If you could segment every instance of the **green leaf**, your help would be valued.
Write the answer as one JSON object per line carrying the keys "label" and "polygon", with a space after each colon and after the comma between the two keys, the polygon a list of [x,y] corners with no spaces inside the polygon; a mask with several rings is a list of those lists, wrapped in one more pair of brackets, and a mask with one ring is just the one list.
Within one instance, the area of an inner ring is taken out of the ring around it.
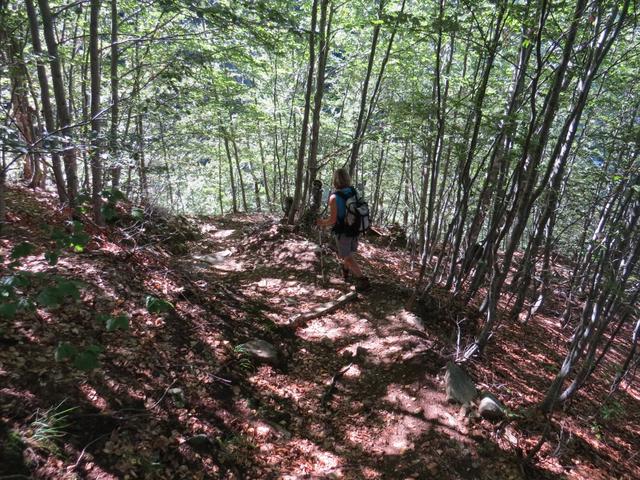
{"label": "green leaf", "polygon": [[11,275],[5,276],[0,279],[0,286],[4,287],[13,288],[24,287],[29,286],[29,279],[25,276],[20,274]]}
{"label": "green leaf", "polygon": [[76,253],[82,253],[89,242],[90,236],[83,232],[79,232],[74,234],[69,237],[70,245]]}
{"label": "green leaf", "polygon": [[136,208],[132,208],[131,213],[132,218],[139,221],[144,219],[144,210],[140,208],[134,207]]}
{"label": "green leaf", "polygon": [[57,288],[59,293],[62,298],[69,297],[76,299],[80,299],[79,282],[70,280],[63,280],[58,283]]}
{"label": "green leaf", "polygon": [[79,299],[80,295],[79,286],[81,285],[80,282],[68,280],[61,280],[55,286],[45,288],[40,292],[36,298],[37,303],[45,307],[58,307],[66,298]]}
{"label": "green leaf", "polygon": [[111,195],[111,199],[116,202],[121,200],[125,200],[126,199],[125,194],[121,191],[117,189],[113,189],[110,191]]}
{"label": "green leaf", "polygon": [[106,329],[108,332],[112,332],[118,329],[125,330],[129,329],[129,320],[127,316],[123,314],[113,317],[109,317],[106,322]]}
{"label": "green leaf", "polygon": [[2,303],[4,304],[0,304],[0,318],[2,318],[13,319],[18,309],[18,304],[16,303]]}
{"label": "green leaf", "polygon": [[77,354],[74,360],[74,366],[79,369],[85,371],[89,371],[94,369],[98,367],[99,365],[98,357],[102,349],[96,345],[92,345],[83,351]]}
{"label": "green leaf", "polygon": [[37,303],[44,307],[54,307],[59,306],[62,300],[59,293],[57,287],[46,287],[37,295],[36,300]]}
{"label": "green leaf", "polygon": [[76,355],[77,351],[75,347],[65,342],[60,342],[56,348],[54,357],[56,361],[61,361],[72,358]]}
{"label": "green leaf", "polygon": [[16,259],[30,255],[35,250],[35,246],[28,242],[22,242],[14,247],[11,253],[11,258]]}
{"label": "green leaf", "polygon": [[146,296],[145,304],[147,309],[149,313],[162,313],[170,311],[174,308],[171,303],[153,296]]}
{"label": "green leaf", "polygon": [[30,299],[26,298],[19,298],[17,302],[18,310],[30,311],[34,311],[35,309],[35,305]]}
{"label": "green leaf", "polygon": [[53,266],[57,264],[59,257],[59,256],[58,252],[51,251],[45,253],[44,256],[48,263]]}

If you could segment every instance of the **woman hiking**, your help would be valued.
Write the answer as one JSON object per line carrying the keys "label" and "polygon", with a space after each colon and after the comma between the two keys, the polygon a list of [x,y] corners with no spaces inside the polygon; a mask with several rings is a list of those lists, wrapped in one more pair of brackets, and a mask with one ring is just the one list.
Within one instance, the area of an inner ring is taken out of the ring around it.
{"label": "woman hiking", "polygon": [[333,186],[335,189],[329,197],[329,218],[318,219],[316,223],[319,227],[331,227],[336,240],[337,252],[338,256],[342,262],[342,268],[344,280],[347,281],[351,274],[355,279],[356,291],[367,291],[370,287],[369,280],[363,273],[360,267],[356,261],[353,254],[357,251],[358,243],[358,234],[349,234],[345,231],[346,203],[347,199],[358,194],[355,189],[351,184],[351,179],[349,174],[346,169],[340,168],[335,171],[333,177]]}

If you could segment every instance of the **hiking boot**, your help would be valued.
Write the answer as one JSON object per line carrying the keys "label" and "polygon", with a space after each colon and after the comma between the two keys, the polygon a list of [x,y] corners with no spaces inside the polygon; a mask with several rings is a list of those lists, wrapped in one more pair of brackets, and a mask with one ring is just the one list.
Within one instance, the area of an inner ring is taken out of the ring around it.
{"label": "hiking boot", "polygon": [[371,287],[368,277],[364,276],[359,278],[356,281],[356,292],[364,292],[368,291]]}
{"label": "hiking boot", "polygon": [[350,274],[349,269],[344,266],[342,266],[342,273],[343,279],[346,283],[349,279]]}

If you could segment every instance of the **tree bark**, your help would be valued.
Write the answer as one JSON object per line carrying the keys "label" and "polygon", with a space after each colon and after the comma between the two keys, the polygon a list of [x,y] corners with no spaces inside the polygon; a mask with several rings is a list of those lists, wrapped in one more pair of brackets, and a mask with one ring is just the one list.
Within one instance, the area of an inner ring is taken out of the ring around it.
{"label": "tree bark", "polygon": [[308,177],[305,190],[309,188],[317,178],[318,169],[317,158],[319,144],[320,122],[320,118],[325,79],[325,71],[329,48],[329,41],[331,29],[332,18],[334,11],[333,5],[327,21],[327,11],[330,0],[321,0],[320,15],[320,25],[318,61],[316,79],[316,92],[314,98],[314,102],[308,163]]}
{"label": "tree bark", "polygon": [[66,189],[67,199],[71,208],[75,210],[78,187],[76,156],[76,150],[72,139],[73,133],[71,127],[71,120],[68,107],[66,102],[66,98],[62,76],[61,64],[53,24],[53,19],[49,5],[48,0],[38,0],[43,22],[44,35],[50,60],[49,60],[55,100],[61,133],[65,137],[64,141],[63,160],[65,167],[66,178],[67,182]]}
{"label": "tree bark", "polygon": [[111,106],[111,118],[109,140],[109,147],[111,159],[111,166],[110,170],[111,176],[111,187],[115,190],[120,188],[121,166],[118,160],[118,140],[119,104],[119,82],[118,65],[119,59],[118,36],[118,21],[117,0],[111,0],[111,44],[110,49],[111,53],[110,64]]}
{"label": "tree bark", "polygon": [[90,59],[91,81],[91,146],[92,198],[93,215],[95,222],[99,225],[104,225],[104,220],[102,210],[102,201],[101,197],[102,187],[102,163],[101,152],[102,148],[101,133],[100,103],[101,85],[101,77],[99,45],[98,26],[101,2],[100,0],[91,0],[90,15]]}
{"label": "tree bark", "polygon": [[301,203],[304,172],[304,157],[306,149],[307,135],[312,92],[315,61],[315,33],[317,17],[318,4],[318,0],[313,0],[312,9],[311,27],[309,35],[309,61],[303,118],[301,128],[301,138],[298,152],[296,170],[296,179],[293,202],[289,210],[287,219],[288,223],[293,224]]}

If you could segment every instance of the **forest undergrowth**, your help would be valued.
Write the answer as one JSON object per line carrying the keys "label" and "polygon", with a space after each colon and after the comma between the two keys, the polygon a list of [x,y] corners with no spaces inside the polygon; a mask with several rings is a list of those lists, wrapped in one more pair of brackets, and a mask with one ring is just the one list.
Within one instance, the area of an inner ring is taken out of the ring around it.
{"label": "forest undergrowth", "polygon": [[[4,279],[24,270],[34,275],[29,284],[19,285],[14,290],[25,297],[75,281],[74,294],[48,303],[40,295],[36,305],[0,322],[0,478],[103,479],[117,478],[402,479],[639,478],[640,390],[635,381],[606,401],[608,382],[620,344],[614,346],[611,357],[564,409],[554,414],[550,425],[531,408],[539,403],[565,353],[569,338],[551,301],[526,324],[503,320],[483,357],[464,364],[480,390],[492,392],[507,407],[507,418],[494,424],[446,401],[443,379],[445,363],[478,331],[479,315],[443,290],[434,288],[409,311],[406,307],[416,274],[410,254],[399,246],[387,246],[385,238],[371,238],[361,244],[360,256],[374,288],[328,314],[296,324],[295,317],[352,291],[341,278],[326,235],[321,247],[317,231],[310,235],[262,214],[177,219],[182,226],[171,233],[169,219],[161,228],[140,219],[101,229],[85,224],[88,242],[75,253],[64,249],[55,263],[42,256],[53,243],[43,225],[67,227],[66,212],[59,211],[54,198],[13,187],[7,193],[8,229],[0,244]],[[263,363],[250,354],[247,345],[258,340],[270,343],[275,357]],[[33,246],[11,267],[12,251],[26,242]],[[544,434],[546,441],[532,463],[523,460]],[[563,294],[561,282],[554,286],[557,298]],[[85,368],[87,356],[96,363]]]}

